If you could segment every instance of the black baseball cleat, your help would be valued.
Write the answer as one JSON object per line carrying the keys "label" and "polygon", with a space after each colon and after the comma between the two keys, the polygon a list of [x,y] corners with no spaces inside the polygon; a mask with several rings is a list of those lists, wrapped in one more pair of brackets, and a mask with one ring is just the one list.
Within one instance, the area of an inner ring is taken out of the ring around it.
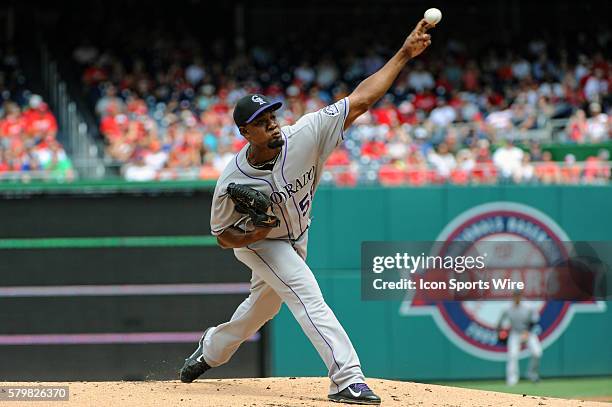
{"label": "black baseball cleat", "polygon": [[350,385],[339,393],[329,395],[328,398],[332,401],[342,403],[372,405],[379,405],[381,402],[381,398],[374,394],[372,390],[364,383],[357,383]]}
{"label": "black baseball cleat", "polygon": [[186,383],[191,383],[205,372],[211,368],[206,362],[203,357],[203,344],[206,334],[210,328],[208,328],[204,333],[198,343],[197,349],[186,359],[184,364],[180,371],[180,378],[181,382]]}

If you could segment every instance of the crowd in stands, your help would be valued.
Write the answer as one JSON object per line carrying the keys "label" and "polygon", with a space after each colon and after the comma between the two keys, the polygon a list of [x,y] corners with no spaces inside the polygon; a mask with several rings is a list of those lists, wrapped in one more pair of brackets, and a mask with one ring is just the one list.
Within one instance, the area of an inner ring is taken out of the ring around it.
{"label": "crowd in stands", "polygon": [[[323,181],[347,186],[360,182],[379,182],[385,185],[443,183],[541,182],[554,183],[605,182],[610,178],[608,149],[579,162],[570,153],[561,161],[553,161],[550,151],[543,151],[538,141],[553,133],[554,123],[561,123],[555,141],[577,144],[607,143],[612,136],[612,60],[604,51],[611,48],[612,36],[598,36],[596,50],[587,54],[555,49],[543,40],[534,39],[521,48],[486,51],[474,58],[461,42],[452,41],[413,62],[401,74],[390,91],[375,107],[358,119],[345,135],[346,141],[330,158]],[[208,179],[216,178],[230,159],[246,143],[231,119],[231,111],[236,101],[246,93],[258,92],[285,103],[278,116],[282,124],[291,124],[306,112],[314,111],[347,95],[360,81],[380,68],[389,56],[389,51],[376,47],[364,55],[350,53],[334,59],[323,54],[316,58],[291,59],[268,48],[254,47],[247,53],[222,60],[215,56],[216,45],[203,50],[195,40],[177,42],[151,38],[146,51],[132,55],[100,49],[86,41],[74,50],[73,57],[82,68],[82,80],[99,120],[99,129],[107,147],[107,156],[121,168],[122,174],[132,180],[179,178],[188,168],[190,176]]]}
{"label": "crowd in stands", "polygon": [[0,182],[8,180],[19,181],[28,181],[36,179],[72,180],[75,176],[71,161],[62,146],[57,139],[58,125],[55,117],[40,95],[31,93],[25,86],[25,80],[19,68],[18,59],[12,51],[8,50],[0,53]]}

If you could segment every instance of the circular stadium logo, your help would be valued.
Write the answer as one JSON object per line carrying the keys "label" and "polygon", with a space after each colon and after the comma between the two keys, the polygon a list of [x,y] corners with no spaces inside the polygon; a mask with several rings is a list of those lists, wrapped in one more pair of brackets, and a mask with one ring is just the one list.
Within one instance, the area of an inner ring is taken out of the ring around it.
{"label": "circular stadium logo", "polygon": [[[556,222],[542,212],[526,205],[509,202],[496,202],[477,206],[460,214],[447,225],[435,240],[440,243],[435,254],[444,255],[453,242],[470,242],[464,254],[469,254],[469,250],[477,250],[479,243],[500,252],[514,251],[507,257],[512,259],[513,264],[504,264],[503,256],[495,256],[499,263],[494,267],[501,268],[525,269],[543,267],[548,264],[553,264],[568,255],[569,239],[567,235]],[[400,309],[402,315],[432,315],[439,328],[456,345],[472,355],[491,360],[506,360],[506,345],[498,342],[497,333],[497,324],[503,311],[510,305],[512,301],[422,301],[412,297],[405,300]],[[575,311],[595,311],[601,308],[595,301],[525,301],[527,305],[539,311],[539,338],[545,348],[553,343],[567,327]],[[553,250],[542,250],[537,242],[547,242],[547,246]],[[521,352],[521,357],[526,356],[524,348]],[[516,259],[520,259],[521,264],[516,264]]]}

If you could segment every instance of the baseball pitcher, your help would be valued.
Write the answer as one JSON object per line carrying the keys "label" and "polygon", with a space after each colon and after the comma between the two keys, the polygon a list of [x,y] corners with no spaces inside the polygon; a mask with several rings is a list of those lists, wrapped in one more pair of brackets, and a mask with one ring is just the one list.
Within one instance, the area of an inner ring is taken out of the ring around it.
{"label": "baseball pitcher", "polygon": [[242,343],[250,337],[278,313],[282,303],[286,304],[326,365],[330,380],[329,399],[333,401],[360,404],[380,404],[380,399],[366,384],[358,356],[341,324],[324,300],[316,279],[306,262],[308,234],[313,199],[327,158],[343,140],[345,130],[385,94],[408,61],[423,52],[431,43],[427,30],[434,27],[421,19],[395,55],[378,71],[359,84],[349,96],[316,112],[304,115],[292,126],[280,127],[274,112],[282,106],[280,102],[273,103],[264,96],[256,94],[246,96],[239,100],[233,113],[233,118],[241,133],[249,142],[225,169],[217,182],[212,204],[211,229],[221,247],[233,249],[235,256],[252,270],[250,293],[228,321],[205,331],[194,353],[187,358],[180,372],[180,380],[189,384],[209,369],[226,363]]}

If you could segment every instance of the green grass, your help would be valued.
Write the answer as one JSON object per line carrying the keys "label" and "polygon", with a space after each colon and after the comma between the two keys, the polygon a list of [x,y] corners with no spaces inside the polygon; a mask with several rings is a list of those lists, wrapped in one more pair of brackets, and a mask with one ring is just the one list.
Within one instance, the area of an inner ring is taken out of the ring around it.
{"label": "green grass", "polygon": [[600,401],[612,401],[612,377],[595,377],[591,378],[565,378],[543,379],[538,383],[534,383],[524,380],[512,387],[506,386],[504,381],[469,381],[447,382],[436,383],[442,385],[476,389],[490,391],[541,396],[578,399],[583,398],[596,398]]}

